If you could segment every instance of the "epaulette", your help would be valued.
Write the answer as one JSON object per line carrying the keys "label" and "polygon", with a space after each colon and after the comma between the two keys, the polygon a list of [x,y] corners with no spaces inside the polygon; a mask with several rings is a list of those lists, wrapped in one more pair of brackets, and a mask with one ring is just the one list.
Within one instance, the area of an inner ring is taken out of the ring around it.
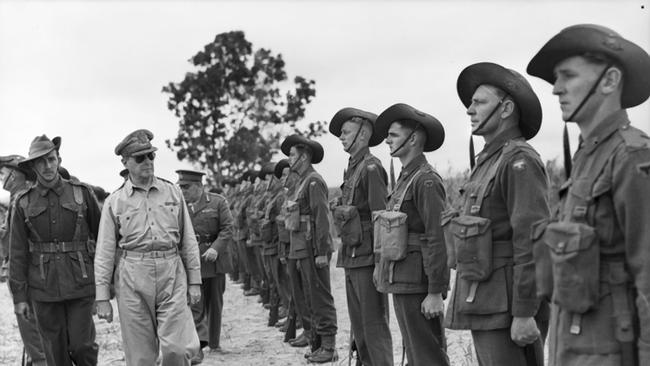
{"label": "epaulette", "polygon": [[174,183],[166,179],[160,177],[156,177],[157,179],[167,183],[171,185],[175,185]]}
{"label": "epaulette", "polygon": [[639,149],[646,148],[650,147],[650,137],[644,132],[628,124],[627,124],[619,128],[619,132],[623,140],[626,147],[634,149]]}
{"label": "epaulette", "polygon": [[29,194],[29,192],[37,185],[31,185],[24,190],[18,193],[17,194],[15,201],[16,202],[15,204],[20,206],[22,208],[23,212],[25,212],[27,208],[28,202],[27,200],[23,200],[23,198]]}
{"label": "epaulette", "polygon": [[83,192],[81,188],[82,187],[86,188],[86,189],[94,195],[92,187],[86,183],[85,183],[78,181],[68,180],[67,182],[71,184],[73,189],[73,194],[75,202],[79,205],[83,204]]}
{"label": "epaulette", "polygon": [[[218,193],[206,192],[206,198],[209,197],[213,199],[220,199],[224,201],[226,200],[226,197],[223,195]],[[208,201],[209,203],[209,198]]]}

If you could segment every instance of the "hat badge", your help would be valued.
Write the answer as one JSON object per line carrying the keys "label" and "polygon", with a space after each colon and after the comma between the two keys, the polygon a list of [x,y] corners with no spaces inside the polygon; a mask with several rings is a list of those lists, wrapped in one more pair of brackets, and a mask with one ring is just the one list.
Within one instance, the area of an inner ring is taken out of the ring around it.
{"label": "hat badge", "polygon": [[612,35],[608,35],[603,41],[603,45],[608,48],[615,51],[621,51],[622,49],[619,39]]}

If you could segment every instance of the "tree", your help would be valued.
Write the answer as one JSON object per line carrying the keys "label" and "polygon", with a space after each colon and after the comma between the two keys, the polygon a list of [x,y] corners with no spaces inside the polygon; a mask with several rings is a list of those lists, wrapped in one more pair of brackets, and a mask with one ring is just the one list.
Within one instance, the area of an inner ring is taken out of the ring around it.
{"label": "tree", "polygon": [[189,60],[196,70],[186,74],[184,79],[178,83],[171,82],[161,90],[169,95],[167,106],[179,119],[179,130],[175,139],[166,141],[167,146],[177,152],[178,160],[186,160],[213,174],[212,180],[219,184],[224,176],[237,176],[245,171],[270,160],[278,150],[283,137],[293,133],[301,133],[309,137],[316,137],[324,132],[324,121],[311,122],[301,129],[297,124],[305,116],[305,107],[315,96],[315,81],[297,75],[293,80],[293,86],[288,81],[281,53],[276,55],[269,50],[261,48],[254,51],[251,43],[247,41],[243,31],[232,31],[220,34]]}

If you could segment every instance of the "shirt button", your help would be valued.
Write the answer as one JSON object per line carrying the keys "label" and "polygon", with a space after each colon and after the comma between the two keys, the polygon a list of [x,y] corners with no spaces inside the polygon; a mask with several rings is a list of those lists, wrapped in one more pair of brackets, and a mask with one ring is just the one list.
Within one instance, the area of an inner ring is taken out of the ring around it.
{"label": "shirt button", "polygon": [[55,224],[56,222],[56,220],[52,220],[52,223]]}

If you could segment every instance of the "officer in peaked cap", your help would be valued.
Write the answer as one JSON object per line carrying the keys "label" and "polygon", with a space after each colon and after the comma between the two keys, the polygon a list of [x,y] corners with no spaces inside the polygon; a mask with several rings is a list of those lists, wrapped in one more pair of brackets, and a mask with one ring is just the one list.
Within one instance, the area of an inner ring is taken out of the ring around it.
{"label": "officer in peaked cap", "polygon": [[[335,344],[335,338],[337,330],[336,310],[331,292],[329,264],[333,248],[330,232],[328,212],[328,190],[324,179],[314,170],[313,165],[322,161],[324,153],[322,146],[317,142],[295,133],[287,137],[281,144],[281,151],[289,157],[291,170],[297,174],[296,188],[291,196],[285,201],[288,213],[284,224],[290,231],[290,252],[288,258],[297,260],[303,284],[307,287],[306,294],[308,295],[307,306],[311,313],[311,324],[310,339],[311,351],[307,356],[309,361],[316,363],[332,362],[338,359]],[[300,344],[294,340],[293,345]]]}
{"label": "officer in peaked cap", "polygon": [[[114,270],[117,271],[115,287],[125,354],[127,364],[153,364],[162,350],[162,365],[190,365],[190,359],[199,353],[199,341],[187,300],[194,306],[201,298],[201,271],[199,251],[191,219],[181,190],[175,184],[154,176],[154,163],[156,147],[152,146],[153,133],[142,128],[129,134],[114,149],[129,172],[128,178],[122,186],[107,198],[103,209],[95,259],[97,315],[112,322],[112,309],[109,289]],[[155,310],[163,308],[164,312]]]}
{"label": "officer in peaked cap", "polygon": [[[485,147],[478,155],[469,179],[463,186],[461,215],[445,223],[445,228],[453,239],[452,248],[457,248],[456,278],[445,326],[454,329],[470,329],[479,362],[483,365],[543,365],[543,342],[540,333],[545,333],[548,319],[548,308],[546,303],[541,304],[536,295],[531,227],[535,222],[549,218],[547,175],[539,155],[526,141],[534,137],[539,130],[542,119],[541,105],[529,83],[517,72],[487,61],[468,66],[460,73],[457,83],[458,94],[471,121],[473,134],[484,137]],[[476,252],[465,250],[476,237],[468,238],[462,234],[478,223],[482,226],[481,238],[491,245],[491,250]],[[503,281],[504,275],[512,281]]]}
{"label": "officer in peaked cap", "polygon": [[35,137],[30,146],[29,157],[17,163],[19,168],[33,171],[37,181],[16,197],[10,225],[10,286],[15,306],[15,313],[27,320],[34,315],[40,333],[46,360],[48,365],[97,365],[98,346],[95,342],[95,329],[92,317],[95,291],[92,261],[94,245],[99,223],[100,211],[90,187],[79,182],[62,179],[59,173],[61,159],[59,153],[61,138],[57,137],[50,140],[46,135]]}
{"label": "officer in peaked cap", "polygon": [[[535,259],[539,268],[538,287],[547,291],[540,295],[551,296],[554,302],[551,313],[549,337],[549,365],[650,365],[650,283],[650,227],[646,224],[650,219],[650,140],[646,134],[631,125],[625,109],[644,103],[650,95],[650,57],[646,50],[612,30],[599,25],[581,24],[565,28],[547,42],[531,60],[527,69],[529,74],[542,78],[553,85],[553,92],[559,99],[563,121],[576,123],[580,131],[580,143],[572,161],[573,169],[566,169],[570,178],[560,191],[561,198],[558,213],[551,223],[535,232],[541,239],[540,246],[552,252]],[[576,248],[570,243],[581,243]]]}
{"label": "officer in peaked cap", "polygon": [[387,185],[387,175],[379,159],[370,153],[369,147],[379,145],[383,141],[375,131],[374,125],[377,115],[357,108],[343,108],[334,115],[329,126],[329,132],[339,138],[343,148],[350,156],[347,168],[344,172],[341,188],[342,196],[332,204],[334,221],[337,226],[342,245],[338,253],[337,266],[345,269],[347,303],[355,345],[358,351],[359,360],[363,363],[375,365],[393,365],[392,344],[388,317],[389,311],[387,294],[378,292],[373,283],[373,273],[375,266],[375,259],[373,248],[372,211],[382,210],[386,207]]}
{"label": "officer in peaked cap", "polygon": [[[0,156],[0,174],[4,189],[10,193],[10,203],[5,219],[0,228],[0,259],[2,263],[0,270],[0,282],[5,282],[9,274],[9,237],[11,218],[11,208],[13,207],[16,197],[28,188],[30,181],[34,180],[33,171],[23,169],[18,167],[18,163],[26,158],[17,154],[8,156]],[[26,355],[26,361],[37,366],[46,365],[45,355],[35,318],[31,317],[26,320],[17,314],[16,318],[21,338],[23,342]]]}
{"label": "officer in peaked cap", "polygon": [[445,194],[442,179],[428,163],[423,151],[434,151],[442,145],[445,133],[442,125],[435,117],[400,102],[388,108],[378,116],[375,127],[378,135],[385,139],[390,149],[391,156],[399,158],[402,164],[402,169],[397,182],[390,193],[387,206],[388,210],[401,211],[407,215],[405,223],[409,232],[405,257],[398,261],[387,258],[382,254],[375,271],[375,281],[378,291],[393,294],[393,304],[405,347],[409,364],[420,365],[449,365],[446,353],[446,343],[442,326],[443,300],[448,290],[449,275],[444,238],[440,224],[441,214],[445,204]]}
{"label": "officer in peaked cap", "polygon": [[[217,351],[220,347],[221,324],[223,305],[223,294],[225,290],[225,274],[231,270],[232,266],[229,248],[232,237],[232,217],[227,200],[223,195],[206,192],[203,185],[202,180],[205,173],[191,170],[177,170],[178,178],[177,184],[181,189],[185,198],[199,246],[201,257],[201,272],[202,276],[201,295],[201,301],[191,306],[197,331],[202,348],[207,346]],[[204,357],[201,350],[198,355],[193,359],[193,363],[200,363]]]}

